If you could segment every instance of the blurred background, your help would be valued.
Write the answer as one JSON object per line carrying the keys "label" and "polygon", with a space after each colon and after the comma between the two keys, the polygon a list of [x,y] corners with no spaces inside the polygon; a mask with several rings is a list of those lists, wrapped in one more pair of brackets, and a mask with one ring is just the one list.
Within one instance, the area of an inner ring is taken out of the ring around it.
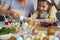
{"label": "blurred background", "polygon": [[[56,8],[60,10],[60,0],[54,0],[56,6],[58,7]],[[36,10],[37,7],[37,0],[31,0],[33,3]],[[53,1],[53,0],[52,0],[52,1]]]}
{"label": "blurred background", "polygon": [[[54,0],[55,3],[58,9],[60,9],[60,0]],[[33,2],[35,10],[37,7],[37,0],[30,0]],[[2,5],[5,0],[0,0],[0,5]]]}

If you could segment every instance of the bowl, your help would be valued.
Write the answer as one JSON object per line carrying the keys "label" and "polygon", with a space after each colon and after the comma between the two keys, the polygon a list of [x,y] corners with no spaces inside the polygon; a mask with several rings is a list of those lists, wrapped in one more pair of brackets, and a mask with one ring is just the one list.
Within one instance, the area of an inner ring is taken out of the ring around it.
{"label": "bowl", "polygon": [[13,35],[14,34],[3,34],[5,35],[0,35],[0,39],[5,39],[3,40],[11,38]]}

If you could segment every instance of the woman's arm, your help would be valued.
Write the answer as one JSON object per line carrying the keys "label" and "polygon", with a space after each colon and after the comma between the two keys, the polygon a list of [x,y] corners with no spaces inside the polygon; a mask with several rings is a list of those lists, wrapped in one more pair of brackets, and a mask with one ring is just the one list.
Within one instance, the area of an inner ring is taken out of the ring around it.
{"label": "woman's arm", "polygon": [[1,6],[0,11],[0,15],[4,15],[2,14],[7,15],[8,13],[7,14],[8,10],[6,10],[10,7],[5,3]]}
{"label": "woman's arm", "polygon": [[18,19],[18,14],[16,13],[12,10],[7,10],[9,9],[9,5],[6,3],[5,3],[1,6],[0,11],[0,15],[4,15],[3,14],[6,16],[12,16],[12,18]]}

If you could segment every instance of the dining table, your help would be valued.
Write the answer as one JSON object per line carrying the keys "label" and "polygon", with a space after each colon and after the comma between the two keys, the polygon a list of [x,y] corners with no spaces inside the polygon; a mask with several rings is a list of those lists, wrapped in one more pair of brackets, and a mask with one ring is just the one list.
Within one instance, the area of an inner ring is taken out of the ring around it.
{"label": "dining table", "polygon": [[[56,26],[52,26],[44,27],[40,25],[35,25],[37,26],[32,27],[38,30],[38,34],[37,35],[39,35],[41,33],[47,33],[48,28],[52,27],[53,28],[56,30],[55,33],[56,36],[59,32],[60,34],[60,28],[59,28]],[[13,37],[18,37],[23,34],[24,31],[22,31],[20,30],[19,32],[13,35]],[[0,21],[0,27],[4,27],[5,24],[4,21]],[[29,34],[25,34],[27,35],[31,35],[33,39],[34,38],[35,38],[36,35],[33,35],[31,33]],[[31,30],[32,30],[32,29],[31,28]]]}

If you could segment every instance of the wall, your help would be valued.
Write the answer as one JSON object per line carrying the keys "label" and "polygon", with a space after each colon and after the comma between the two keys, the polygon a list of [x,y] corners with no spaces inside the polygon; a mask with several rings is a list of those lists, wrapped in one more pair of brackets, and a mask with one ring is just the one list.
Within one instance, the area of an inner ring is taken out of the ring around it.
{"label": "wall", "polygon": [[37,7],[37,0],[30,0],[33,2],[35,10]]}
{"label": "wall", "polygon": [[[30,0],[33,2],[35,10],[37,7],[37,0]],[[56,4],[58,4],[60,0],[54,0]],[[4,1],[6,0],[2,0],[2,4]]]}

